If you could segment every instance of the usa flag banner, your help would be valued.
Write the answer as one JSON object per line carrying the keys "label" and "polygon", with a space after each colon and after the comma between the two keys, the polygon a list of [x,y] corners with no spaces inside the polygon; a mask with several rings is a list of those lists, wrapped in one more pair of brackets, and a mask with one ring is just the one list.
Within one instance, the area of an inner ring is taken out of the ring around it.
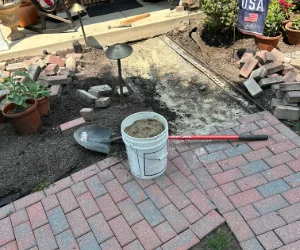
{"label": "usa flag banner", "polygon": [[263,35],[264,31],[265,21],[266,23],[266,17],[268,10],[270,0],[239,0],[238,22],[237,26],[239,30],[240,31],[245,34],[256,35]]}

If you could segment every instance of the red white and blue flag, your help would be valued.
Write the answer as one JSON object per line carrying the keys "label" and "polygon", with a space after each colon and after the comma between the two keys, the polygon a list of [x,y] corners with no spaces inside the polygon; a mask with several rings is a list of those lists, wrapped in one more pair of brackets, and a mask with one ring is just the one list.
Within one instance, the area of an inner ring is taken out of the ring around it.
{"label": "red white and blue flag", "polygon": [[258,20],[258,14],[256,13],[251,13],[250,12],[249,17],[244,17],[244,22],[251,22],[256,23]]}

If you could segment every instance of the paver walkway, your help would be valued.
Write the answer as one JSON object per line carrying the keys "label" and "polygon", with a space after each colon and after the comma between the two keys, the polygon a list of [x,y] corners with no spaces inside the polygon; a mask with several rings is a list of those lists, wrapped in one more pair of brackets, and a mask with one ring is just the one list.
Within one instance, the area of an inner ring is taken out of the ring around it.
{"label": "paver walkway", "polygon": [[209,233],[226,221],[240,243],[243,250],[273,249],[294,250],[300,249],[300,137],[267,112],[263,112],[244,117],[230,123],[206,129],[203,133],[215,133],[228,134],[261,133],[270,135],[269,141],[243,143],[239,142],[195,142],[174,141],[170,144],[168,166],[164,175],[152,180],[142,180],[134,178],[128,170],[127,161],[114,157],[108,158],[55,183],[45,190],[31,194],[0,209],[0,250],[17,249],[46,249],[117,250],[161,249],[166,250],[187,249],[196,244]]}

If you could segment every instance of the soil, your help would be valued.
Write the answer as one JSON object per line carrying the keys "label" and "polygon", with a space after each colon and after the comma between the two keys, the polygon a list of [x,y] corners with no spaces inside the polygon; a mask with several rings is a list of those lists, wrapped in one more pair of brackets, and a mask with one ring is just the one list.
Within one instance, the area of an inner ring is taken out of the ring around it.
{"label": "soil", "polygon": [[[4,126],[0,126],[0,174],[1,178],[0,187],[0,207],[31,192],[33,190],[37,190],[70,174],[104,159],[107,155],[100,153],[87,150],[76,143],[72,134],[61,134],[58,128],[61,124],[80,117],[79,112],[82,108],[94,107],[81,102],[75,95],[77,89],[81,89],[88,90],[91,86],[105,84],[109,84],[114,90],[118,82],[117,71],[101,50],[93,49],[92,51],[85,54],[83,59],[89,63],[81,70],[86,74],[86,78],[82,80],[75,79],[72,83],[63,87],[62,93],[60,98],[56,97],[50,99],[51,107],[50,112],[41,119],[41,125],[39,130],[35,134],[27,136],[18,136],[9,122],[5,123]],[[145,106],[132,92],[129,96],[125,97],[124,103],[121,103],[119,98],[116,93],[111,95],[111,104],[106,109],[94,109],[95,113],[95,119],[92,123],[111,130],[114,135],[120,135],[120,127],[122,120],[133,113],[148,110]],[[110,155],[117,154],[123,157],[125,153],[125,146],[121,143],[114,142],[111,147]],[[58,55],[64,55],[72,51],[64,51]],[[14,61],[20,61],[25,60],[22,58],[11,60]]]}
{"label": "soil", "polygon": [[164,131],[165,128],[163,124],[158,121],[154,119],[143,119],[145,120],[140,120],[136,121],[131,125],[129,127],[125,128],[125,132],[130,136],[136,138],[150,138],[156,136],[160,134]]}
{"label": "soil", "polygon": [[19,106],[15,106],[17,107],[13,109],[8,111],[7,114],[16,114],[21,113],[25,111],[31,107],[32,107],[32,104],[27,104],[27,107]]}
{"label": "soil", "polygon": [[[242,84],[246,80],[239,76],[239,60],[247,49],[250,50],[258,51],[255,41],[253,36],[244,35],[237,31],[236,36],[236,41],[233,45],[233,38],[223,37],[219,35],[214,35],[208,32],[204,24],[200,20],[192,19],[191,18],[189,27],[183,32],[178,32],[176,29],[166,34],[174,41],[183,47],[183,48],[202,61],[206,63],[215,71],[226,79],[234,83],[242,91],[247,95],[251,97]],[[279,42],[278,49],[287,56],[295,58],[296,56],[299,60],[299,47],[288,45],[286,35],[283,31],[283,36]],[[254,100],[267,110],[271,111],[270,108],[270,104],[272,97],[271,90],[268,88],[264,90],[264,95]],[[209,57],[204,57],[201,52],[198,45],[194,42],[190,36],[191,31],[195,31],[196,29],[201,39],[204,43],[204,50]],[[298,121],[291,122],[287,121],[282,121],[293,129],[298,133],[300,133],[300,127]]]}

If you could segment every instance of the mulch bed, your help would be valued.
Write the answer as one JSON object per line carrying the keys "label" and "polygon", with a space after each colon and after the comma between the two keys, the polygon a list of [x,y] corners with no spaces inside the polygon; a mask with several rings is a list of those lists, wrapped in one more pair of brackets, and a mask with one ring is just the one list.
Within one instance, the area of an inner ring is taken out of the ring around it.
{"label": "mulch bed", "polygon": [[[81,169],[89,166],[107,157],[107,155],[100,153],[87,150],[77,144],[72,135],[62,135],[57,127],[61,124],[80,117],[79,111],[83,108],[94,106],[82,103],[75,94],[77,89],[83,89],[87,91],[90,87],[96,85],[107,84],[114,88],[118,83],[117,73],[115,68],[101,50],[94,49],[84,55],[83,59],[89,63],[82,70],[86,75],[86,79],[82,80],[75,80],[70,84],[64,87],[60,98],[51,98],[51,109],[49,113],[41,119],[41,126],[37,133],[27,136],[18,136],[10,123],[5,123],[4,127],[0,130],[0,207],[30,192],[62,178]],[[132,94],[126,97],[124,105],[120,105],[120,100],[117,94],[111,95],[111,104],[105,109],[95,108],[95,119],[92,123],[112,130],[113,134],[120,135],[120,126],[123,119],[133,113],[146,110],[145,105]],[[125,146],[121,143],[113,143],[111,149],[111,154],[125,155]],[[9,63],[20,62],[28,58],[18,58],[10,61]],[[63,56],[71,51],[58,52],[58,56]]]}

